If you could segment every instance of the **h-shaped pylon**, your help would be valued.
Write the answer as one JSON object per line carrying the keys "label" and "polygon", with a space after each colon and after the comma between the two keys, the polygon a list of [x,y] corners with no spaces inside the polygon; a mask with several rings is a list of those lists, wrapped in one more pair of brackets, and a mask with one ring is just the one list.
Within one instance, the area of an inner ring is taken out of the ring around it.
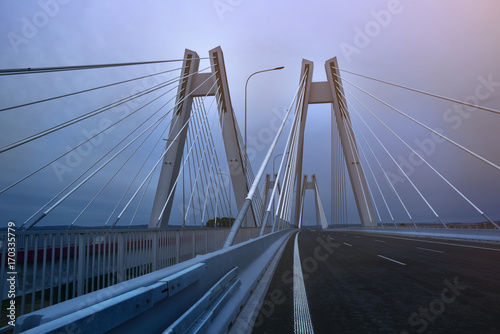
{"label": "h-shaped pylon", "polygon": [[[332,155],[331,180],[334,180],[334,174],[340,171],[334,170],[334,157],[333,150],[336,138],[333,135],[336,126],[337,127],[345,160],[357,207],[362,226],[367,227],[372,227],[377,225],[372,203],[368,189],[366,179],[361,165],[355,137],[347,107],[336,57],[325,61],[325,66],[327,81],[319,82],[312,82],[313,71],[314,63],[305,59],[302,61],[301,78],[305,76],[305,80],[306,86],[301,108],[301,122],[299,130],[299,143],[297,155],[296,179],[295,226],[298,228],[301,216],[301,200],[302,176],[303,142],[308,106],[310,104],[321,104],[328,103],[332,105],[331,126],[332,132],[331,141]],[[332,185],[332,208],[334,199],[334,190]]]}
{"label": "h-shaped pylon", "polygon": [[315,205],[316,213],[316,228],[328,229],[328,225],[326,217],[320,196],[317,181],[315,174],[312,174],[312,181],[308,181],[308,176],[304,175],[303,183],[302,185],[301,200],[300,213],[298,227],[302,228],[303,211],[305,199],[305,193],[308,188],[314,190]]}
{"label": "h-shaped pylon", "polygon": [[[152,228],[167,227],[173,203],[172,199],[176,184],[176,180],[179,175],[193,101],[193,97],[215,96],[217,103],[222,135],[234,193],[238,210],[240,210],[249,190],[244,156],[240,149],[236,120],[232,106],[229,91],[224,60],[221,48],[217,47],[209,51],[212,68],[212,72],[198,73],[199,67],[199,57],[197,53],[186,49],[183,63],[182,72],[176,99],[176,109],[174,113],[167,141],[166,148],[170,147],[164,157],[150,219],[148,227]],[[246,226],[257,226],[253,208],[247,216]]]}

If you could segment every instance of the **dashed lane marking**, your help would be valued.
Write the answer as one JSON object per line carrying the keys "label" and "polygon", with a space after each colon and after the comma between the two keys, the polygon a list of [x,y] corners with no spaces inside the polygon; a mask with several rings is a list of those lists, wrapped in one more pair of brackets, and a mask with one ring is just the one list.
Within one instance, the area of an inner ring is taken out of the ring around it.
{"label": "dashed lane marking", "polygon": [[442,251],[431,249],[419,247],[417,247],[417,249],[429,251],[439,253],[445,253]]}
{"label": "dashed lane marking", "polygon": [[397,263],[401,265],[407,266],[406,265],[406,264],[396,260],[380,255],[377,255],[377,256],[390,261]]}

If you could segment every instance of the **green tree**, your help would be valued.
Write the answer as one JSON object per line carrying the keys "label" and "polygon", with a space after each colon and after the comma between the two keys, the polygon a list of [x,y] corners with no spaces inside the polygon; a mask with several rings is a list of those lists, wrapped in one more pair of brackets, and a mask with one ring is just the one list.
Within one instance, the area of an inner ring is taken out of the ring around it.
{"label": "green tree", "polygon": [[220,217],[222,218],[217,218],[217,220],[215,223],[215,219],[211,219],[206,222],[206,226],[209,227],[232,227],[233,224],[235,220],[235,218],[229,217]]}

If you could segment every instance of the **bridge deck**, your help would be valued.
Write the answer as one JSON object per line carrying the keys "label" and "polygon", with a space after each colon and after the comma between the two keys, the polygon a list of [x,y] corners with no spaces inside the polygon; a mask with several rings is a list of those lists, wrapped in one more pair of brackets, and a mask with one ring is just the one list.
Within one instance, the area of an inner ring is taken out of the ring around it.
{"label": "bridge deck", "polygon": [[[303,277],[313,331],[319,333],[413,333],[426,331],[447,333],[498,332],[497,326],[500,312],[496,306],[500,296],[499,269],[500,249],[498,245],[484,245],[468,242],[362,234],[355,232],[322,232],[304,231],[299,233],[298,242]],[[304,314],[297,311],[298,300],[295,281],[301,277],[293,273],[294,261],[294,238],[290,238],[275,273],[254,327],[253,333],[294,332],[294,325],[299,328],[304,319]],[[298,333],[308,333],[300,328]]]}

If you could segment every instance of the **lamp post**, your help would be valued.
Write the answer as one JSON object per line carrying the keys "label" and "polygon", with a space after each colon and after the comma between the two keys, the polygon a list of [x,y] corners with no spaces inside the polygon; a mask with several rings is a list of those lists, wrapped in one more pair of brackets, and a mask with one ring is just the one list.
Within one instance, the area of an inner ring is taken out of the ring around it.
{"label": "lamp post", "polygon": [[[274,176],[275,174],[275,159],[278,157],[283,155],[284,154],[279,154],[275,156],[273,160],[273,178],[276,176]],[[289,152],[289,151],[285,153],[286,154],[290,153]]]}
{"label": "lamp post", "polygon": [[244,152],[245,158],[244,156],[245,162],[245,167],[246,169],[247,155],[247,88],[248,82],[252,76],[257,75],[255,74],[271,71],[284,69],[284,66],[280,66],[272,69],[270,69],[258,71],[250,75],[246,81],[245,88],[245,99],[244,120]]}

